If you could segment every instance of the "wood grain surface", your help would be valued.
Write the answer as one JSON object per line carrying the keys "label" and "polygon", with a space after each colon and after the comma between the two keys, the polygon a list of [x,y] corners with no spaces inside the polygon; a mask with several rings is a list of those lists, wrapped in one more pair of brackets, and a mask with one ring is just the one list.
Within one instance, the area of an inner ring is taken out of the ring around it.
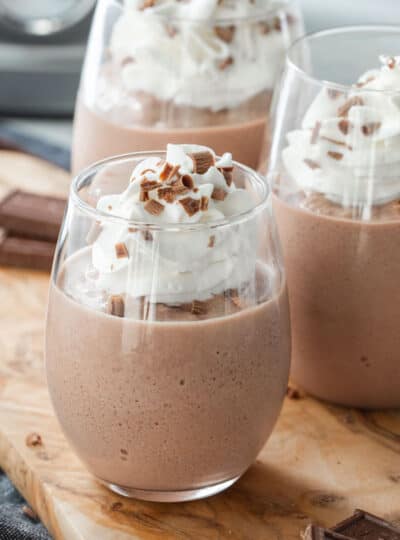
{"label": "wood grain surface", "polygon": [[[297,540],[310,521],[329,526],[350,514],[357,506],[400,523],[400,411],[364,412],[326,405],[307,397],[287,399],[275,431],[257,461],[237,484],[225,493],[203,501],[180,504],[161,504],[132,501],[114,495],[95,482],[66,443],[52,411],[46,387],[43,352],[44,318],[49,277],[46,273],[0,268],[0,352],[0,465],[36,511],[57,540],[171,540],[175,539],[236,540]],[[11,152],[0,152],[0,195],[17,186],[44,193],[67,194],[69,179],[65,173],[36,159]],[[26,438],[32,431],[41,435],[42,445],[27,446]]]}

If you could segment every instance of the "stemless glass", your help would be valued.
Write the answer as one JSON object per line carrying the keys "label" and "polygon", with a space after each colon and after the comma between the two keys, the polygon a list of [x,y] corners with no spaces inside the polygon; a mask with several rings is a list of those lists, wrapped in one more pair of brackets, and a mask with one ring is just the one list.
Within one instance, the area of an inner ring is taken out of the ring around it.
{"label": "stemless glass", "polygon": [[399,52],[400,27],[369,27],[350,27],[321,32],[299,40],[290,50],[275,112],[275,130],[270,167],[277,174],[273,199],[287,269],[293,338],[292,378],[311,393],[321,398],[346,405],[367,408],[400,407],[400,250],[400,74],[399,57],[390,56]]}
{"label": "stemless glass", "polygon": [[[87,169],[73,180],[69,201],[56,252],[51,282],[47,322],[46,353],[48,384],[53,404],[64,433],[88,469],[105,485],[123,495],[158,501],[181,501],[209,496],[232,485],[252,463],[270,435],[282,405],[287,386],[290,357],[290,327],[286,284],[268,190],[262,178],[247,167],[234,163],[234,183],[250,192],[252,207],[245,212],[216,222],[189,224],[156,225],[130,221],[97,209],[104,177],[112,177],[115,191],[120,193],[129,182],[130,173],[149,153],[110,158]],[[122,231],[128,236],[129,259],[116,259],[111,256]],[[99,244],[110,256],[99,271]],[[161,158],[166,154],[154,152]]]}
{"label": "stemless glass", "polygon": [[267,127],[268,112],[274,83],[283,66],[285,52],[290,43],[302,33],[302,20],[294,0],[257,0],[253,2],[238,0],[202,2],[194,0],[185,3],[175,0],[148,2],[141,0],[99,0],[93,23],[76,108],[73,143],[72,166],[74,174],[95,161],[115,154],[164,148],[167,143],[205,144],[221,154],[229,149],[239,161],[256,168],[260,159]]}

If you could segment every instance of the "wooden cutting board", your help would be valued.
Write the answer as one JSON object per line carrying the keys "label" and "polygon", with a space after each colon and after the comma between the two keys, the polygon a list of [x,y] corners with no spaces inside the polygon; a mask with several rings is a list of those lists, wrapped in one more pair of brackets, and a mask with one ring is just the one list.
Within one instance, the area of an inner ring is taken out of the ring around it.
{"label": "wooden cutting board", "polygon": [[[324,525],[331,525],[348,515],[358,506],[400,523],[400,412],[363,412],[326,405],[310,398],[287,399],[275,431],[257,461],[237,484],[227,492],[206,500],[181,504],[157,504],[127,500],[113,494],[95,482],[66,443],[52,411],[46,387],[43,354],[44,317],[49,277],[46,273],[0,268],[0,465],[36,511],[57,540],[170,540],[174,539],[239,540],[299,540],[301,532],[311,520]],[[67,194],[69,181],[66,174],[36,159],[9,152],[0,152],[0,196],[12,187],[19,186],[46,193]],[[26,437],[32,432],[40,433],[43,443],[33,448],[26,445]]]}

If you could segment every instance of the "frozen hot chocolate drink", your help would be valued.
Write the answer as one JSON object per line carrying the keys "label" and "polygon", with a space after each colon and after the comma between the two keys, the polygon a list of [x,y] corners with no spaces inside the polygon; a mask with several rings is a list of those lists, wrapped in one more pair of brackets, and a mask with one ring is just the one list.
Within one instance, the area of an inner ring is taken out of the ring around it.
{"label": "frozen hot chocolate drink", "polygon": [[274,203],[287,266],[293,334],[293,379],[316,396],[342,404],[360,407],[400,407],[400,252],[400,57],[381,57],[382,67],[366,72],[351,89],[323,87],[307,111],[300,128],[288,134],[288,144],[282,154],[282,173],[278,183]]}
{"label": "frozen hot chocolate drink", "polygon": [[220,153],[229,147],[238,160],[253,167],[258,165],[264,145],[271,94],[283,63],[285,51],[290,42],[303,31],[300,16],[289,0],[189,0],[184,2],[177,0],[126,0],[119,6],[112,0],[100,0],[94,21],[76,110],[73,155],[73,168],[75,172],[99,159],[135,150],[163,149],[168,142],[206,144]]}
{"label": "frozen hot chocolate drink", "polygon": [[[168,145],[166,154],[124,156],[93,167],[75,181],[59,246],[50,293],[47,329],[47,372],[51,398],[65,434],[89,470],[106,485],[125,495],[160,501],[186,500],[206,496],[228,487],[250,466],[270,434],[280,410],[287,385],[290,350],[289,318],[286,288],[264,182],[256,173],[233,162],[230,153],[218,158],[208,147]],[[92,199],[97,195],[96,208],[89,206],[79,194],[108,173],[115,179],[115,170],[126,171],[129,166],[133,172],[125,178],[124,191],[101,196],[98,189],[91,189]]]}

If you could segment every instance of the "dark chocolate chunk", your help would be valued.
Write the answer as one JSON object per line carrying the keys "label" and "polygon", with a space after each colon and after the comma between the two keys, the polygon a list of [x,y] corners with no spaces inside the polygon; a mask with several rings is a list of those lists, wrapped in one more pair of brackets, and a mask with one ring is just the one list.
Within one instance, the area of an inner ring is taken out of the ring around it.
{"label": "dark chocolate chunk", "polygon": [[352,540],[351,537],[345,536],[341,534],[319,527],[311,525],[306,529],[304,536],[303,535],[304,540]]}
{"label": "dark chocolate chunk", "polygon": [[16,237],[9,235],[4,235],[0,242],[0,265],[49,271],[51,270],[55,249],[55,243],[27,238]]}
{"label": "dark chocolate chunk", "polygon": [[15,190],[6,196],[0,203],[0,227],[3,227],[12,235],[51,241],[56,242],[63,217],[66,203],[65,199],[55,197],[40,195],[19,190]]}
{"label": "dark chocolate chunk", "polygon": [[365,540],[400,540],[400,529],[393,526],[388,522],[383,519],[362,510],[356,510],[354,515],[340,523],[332,528],[333,531],[349,537],[356,540],[360,539]]}

